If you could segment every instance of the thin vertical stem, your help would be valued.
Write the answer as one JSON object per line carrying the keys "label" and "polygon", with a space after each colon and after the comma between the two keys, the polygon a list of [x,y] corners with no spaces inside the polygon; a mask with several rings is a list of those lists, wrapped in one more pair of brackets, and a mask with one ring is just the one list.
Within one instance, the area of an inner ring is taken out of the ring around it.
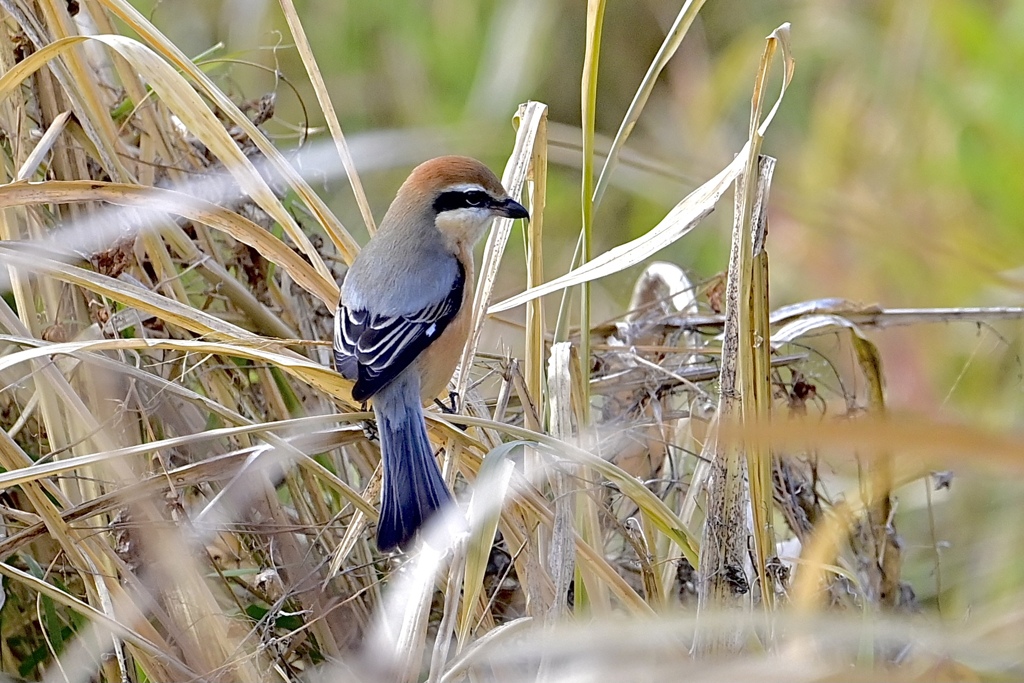
{"label": "thin vertical stem", "polygon": [[[590,0],[588,4],[586,49],[581,84],[581,112],[583,136],[583,170],[581,198],[582,208],[582,236],[581,265],[589,262],[592,256],[593,230],[594,143],[598,70],[602,29],[606,3],[602,0]],[[581,284],[580,355],[584,394],[583,412],[585,425],[589,423],[590,329],[591,292],[589,283]]]}

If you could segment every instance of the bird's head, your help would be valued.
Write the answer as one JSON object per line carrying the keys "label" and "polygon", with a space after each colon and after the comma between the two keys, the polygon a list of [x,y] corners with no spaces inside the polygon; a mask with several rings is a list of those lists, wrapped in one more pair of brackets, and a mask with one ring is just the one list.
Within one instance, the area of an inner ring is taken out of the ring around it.
{"label": "bird's head", "polygon": [[480,161],[465,156],[443,156],[425,162],[415,168],[400,189],[391,210],[407,215],[416,213],[431,219],[448,241],[453,250],[470,247],[478,241],[493,217],[529,218],[528,212],[521,204],[510,197],[492,171]]}

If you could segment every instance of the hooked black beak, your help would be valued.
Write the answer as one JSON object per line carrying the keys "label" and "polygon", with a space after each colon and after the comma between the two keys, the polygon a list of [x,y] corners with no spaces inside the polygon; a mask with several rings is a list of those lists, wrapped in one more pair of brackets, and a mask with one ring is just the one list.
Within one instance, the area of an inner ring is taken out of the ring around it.
{"label": "hooked black beak", "polygon": [[529,213],[525,207],[511,198],[506,198],[495,203],[494,210],[498,215],[514,219],[529,219]]}

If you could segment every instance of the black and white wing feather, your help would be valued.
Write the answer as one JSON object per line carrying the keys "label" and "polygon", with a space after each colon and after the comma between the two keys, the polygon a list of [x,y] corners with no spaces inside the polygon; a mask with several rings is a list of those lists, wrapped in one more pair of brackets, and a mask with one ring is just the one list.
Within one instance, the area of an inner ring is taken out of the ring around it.
{"label": "black and white wing feather", "polygon": [[340,303],[336,318],[333,349],[337,372],[355,382],[351,393],[356,401],[364,402],[395,379],[425,349],[441,335],[457,314],[462,303],[465,274],[459,263],[458,273],[451,289],[444,298],[412,314],[398,315],[381,315],[365,309],[354,309]]}

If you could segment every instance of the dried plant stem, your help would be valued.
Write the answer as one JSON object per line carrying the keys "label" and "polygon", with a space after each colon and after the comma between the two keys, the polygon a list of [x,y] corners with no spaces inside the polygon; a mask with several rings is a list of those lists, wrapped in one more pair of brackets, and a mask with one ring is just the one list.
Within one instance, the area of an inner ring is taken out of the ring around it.
{"label": "dried plant stem", "polygon": [[[774,596],[774,586],[767,586],[767,544],[773,543],[769,520],[772,505],[771,450],[755,444],[724,444],[714,437],[709,441],[711,462],[705,524],[699,564],[699,610],[704,611],[749,607],[751,596],[748,551],[752,530],[756,563],[755,571],[763,586],[762,597],[767,607]],[[726,291],[726,306],[718,416],[720,422],[755,422],[768,418],[770,408],[768,346],[767,255],[764,249],[767,226],[764,210],[775,159],[760,158],[756,164],[755,186],[748,191],[749,173],[740,174],[736,187],[736,215]],[[739,649],[741,633],[737,631],[702,633],[695,650],[707,654]]]}
{"label": "dried plant stem", "polygon": [[376,225],[364,190],[358,174],[346,140],[322,75],[318,67],[309,42],[292,0],[280,0],[280,5],[297,48],[307,72],[341,160],[344,166],[363,220],[370,235],[375,233]]}

